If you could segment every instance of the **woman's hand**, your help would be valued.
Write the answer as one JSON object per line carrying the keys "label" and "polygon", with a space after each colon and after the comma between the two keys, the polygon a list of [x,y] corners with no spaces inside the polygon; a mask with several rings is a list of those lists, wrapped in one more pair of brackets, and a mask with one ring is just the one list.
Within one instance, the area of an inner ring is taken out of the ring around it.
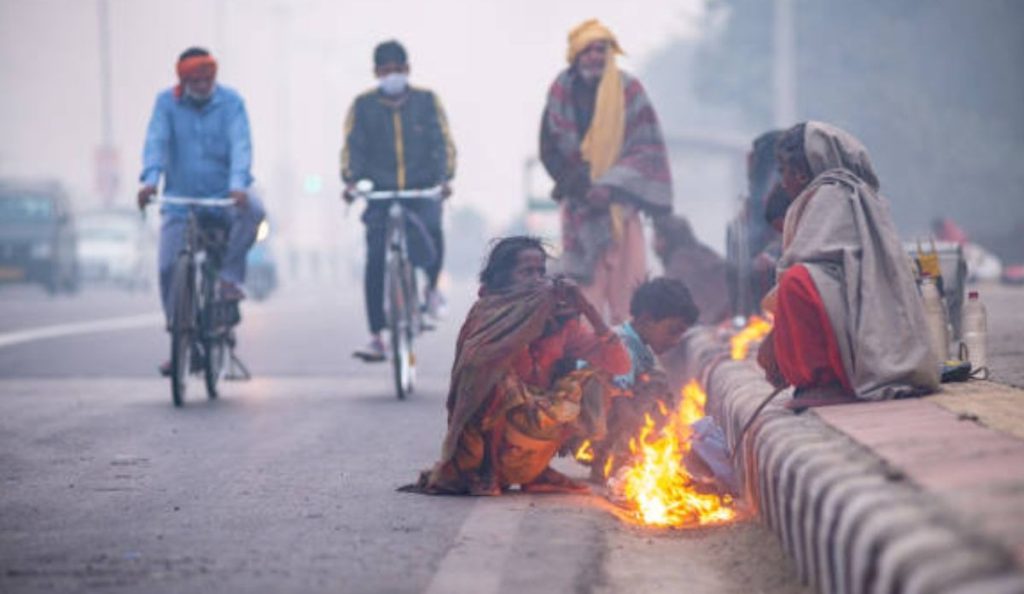
{"label": "woman's hand", "polygon": [[598,311],[586,298],[577,284],[568,278],[558,276],[555,280],[555,289],[558,296],[558,303],[556,307],[556,314],[560,315],[577,314],[584,316],[598,336],[605,336],[609,334],[610,330]]}

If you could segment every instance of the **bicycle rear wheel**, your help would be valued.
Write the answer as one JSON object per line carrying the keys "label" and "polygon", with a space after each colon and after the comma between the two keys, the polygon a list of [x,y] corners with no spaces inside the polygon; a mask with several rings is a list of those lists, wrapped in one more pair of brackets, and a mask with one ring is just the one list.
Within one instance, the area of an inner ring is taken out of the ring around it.
{"label": "bicycle rear wheel", "polygon": [[226,366],[226,347],[223,340],[219,338],[216,338],[205,341],[204,374],[208,399],[216,399],[219,395],[218,386],[220,381],[223,377]]}
{"label": "bicycle rear wheel", "polygon": [[394,257],[389,261],[387,275],[389,307],[389,324],[393,373],[397,397],[401,400],[406,398],[414,390],[415,370],[415,356],[413,350],[412,308],[416,305],[408,301],[407,272],[410,268],[408,262],[398,257]]}
{"label": "bicycle rear wheel", "polygon": [[193,264],[188,256],[182,254],[176,263],[172,279],[172,291],[173,305],[171,325],[171,346],[170,373],[172,401],[176,407],[181,407],[185,399],[187,388],[187,377],[190,371],[191,357],[195,328],[194,277]]}
{"label": "bicycle rear wheel", "polygon": [[216,289],[216,273],[204,269],[202,286],[203,304],[200,317],[201,325],[200,332],[202,337],[204,378],[208,398],[212,400],[219,396],[218,385],[224,374],[226,364],[227,348],[224,332],[226,321],[224,311],[226,304],[217,298]]}

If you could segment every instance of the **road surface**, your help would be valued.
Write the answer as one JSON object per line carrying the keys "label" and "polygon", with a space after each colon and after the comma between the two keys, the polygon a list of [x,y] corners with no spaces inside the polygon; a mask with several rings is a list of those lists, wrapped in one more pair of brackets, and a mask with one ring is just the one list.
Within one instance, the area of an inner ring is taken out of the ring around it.
{"label": "road surface", "polygon": [[[468,287],[451,288],[452,320],[420,342],[420,390],[406,402],[392,396],[388,367],[359,365],[348,353],[366,338],[358,285],[294,288],[263,303],[246,303],[239,350],[256,376],[251,382],[226,384],[220,401],[207,401],[196,384],[184,410],[171,407],[167,384],[153,372],[168,349],[152,297],[91,288],[76,298],[51,298],[27,286],[0,289],[0,592],[183,592],[803,592],[772,535],[754,521],[702,530],[658,532],[622,524],[599,497],[513,496],[490,499],[431,497],[395,492],[433,462],[444,430],[444,400],[456,329],[473,293]],[[1008,316],[1022,293],[1004,291],[989,299],[991,327],[1020,333],[1024,315]],[[994,361],[1021,344],[998,336]],[[559,467],[582,476],[584,469],[564,460]],[[1019,370],[1003,373],[995,363],[997,377],[1021,378]]]}

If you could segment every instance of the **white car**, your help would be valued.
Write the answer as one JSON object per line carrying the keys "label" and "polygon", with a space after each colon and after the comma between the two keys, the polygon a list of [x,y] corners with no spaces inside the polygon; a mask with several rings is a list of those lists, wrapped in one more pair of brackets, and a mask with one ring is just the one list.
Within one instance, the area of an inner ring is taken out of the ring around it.
{"label": "white car", "polygon": [[81,279],[90,282],[106,282],[130,289],[147,289],[152,283],[155,242],[151,232],[144,224],[137,212],[128,210],[108,210],[85,213],[79,217],[77,228],[78,236],[78,260]]}

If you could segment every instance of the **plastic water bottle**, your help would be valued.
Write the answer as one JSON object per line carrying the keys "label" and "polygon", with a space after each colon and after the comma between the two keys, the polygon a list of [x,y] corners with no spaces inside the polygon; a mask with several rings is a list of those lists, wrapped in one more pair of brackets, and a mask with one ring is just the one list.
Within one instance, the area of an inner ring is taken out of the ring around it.
{"label": "plastic water bottle", "polygon": [[933,350],[938,357],[940,363],[946,362],[949,354],[949,340],[946,310],[935,279],[927,276],[921,279],[921,291],[926,319],[929,330],[929,339]]}
{"label": "plastic water bottle", "polygon": [[980,299],[977,291],[971,291],[963,310],[962,321],[963,336],[962,341],[963,349],[960,357],[970,361],[973,375],[982,372],[984,378],[988,376],[987,357],[987,311]]}

